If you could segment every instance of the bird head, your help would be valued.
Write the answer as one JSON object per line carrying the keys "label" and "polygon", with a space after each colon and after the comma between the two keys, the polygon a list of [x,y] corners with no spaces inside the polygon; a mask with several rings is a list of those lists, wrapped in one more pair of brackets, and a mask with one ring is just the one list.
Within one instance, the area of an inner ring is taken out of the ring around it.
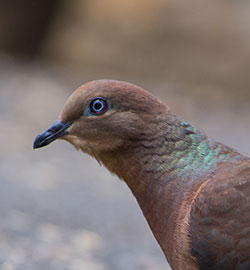
{"label": "bird head", "polygon": [[124,148],[128,149],[132,142],[141,140],[147,129],[150,129],[150,125],[167,109],[159,100],[146,91],[141,88],[129,83],[119,81],[107,80],[98,80],[84,84],[74,91],[67,101],[57,121],[48,129],[37,136],[33,144],[34,149],[45,146],[58,139],[63,139],[69,142],[79,149],[97,158],[102,152],[113,152],[119,149]]}

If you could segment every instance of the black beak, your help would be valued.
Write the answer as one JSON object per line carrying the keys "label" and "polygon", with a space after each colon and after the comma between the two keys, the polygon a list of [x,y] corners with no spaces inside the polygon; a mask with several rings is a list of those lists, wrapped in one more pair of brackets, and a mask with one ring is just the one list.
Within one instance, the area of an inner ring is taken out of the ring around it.
{"label": "black beak", "polygon": [[70,127],[72,123],[68,123],[64,124],[64,123],[58,120],[50,127],[50,128],[43,132],[38,135],[35,139],[33,145],[33,149],[40,148],[45,146],[49,144],[58,138],[68,134],[70,133],[67,131],[66,130]]}

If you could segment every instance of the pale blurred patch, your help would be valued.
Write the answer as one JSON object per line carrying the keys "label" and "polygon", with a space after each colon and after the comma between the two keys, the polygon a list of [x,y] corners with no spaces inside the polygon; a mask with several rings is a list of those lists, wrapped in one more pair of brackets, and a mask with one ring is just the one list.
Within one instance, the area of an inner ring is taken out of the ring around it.
{"label": "pale blurred patch", "polygon": [[14,266],[12,264],[5,262],[4,263],[0,265],[0,270],[14,270]]}
{"label": "pale blurred patch", "polygon": [[89,252],[90,253],[103,247],[103,241],[100,236],[93,232],[86,230],[82,230],[80,231],[75,233],[73,237],[72,236],[71,241],[76,250],[78,250],[78,252],[86,254],[86,252]]}
{"label": "pale blurred patch", "polygon": [[74,259],[69,266],[69,270],[81,270],[85,269],[92,270],[106,270],[107,268],[101,264],[91,261],[78,259]]}

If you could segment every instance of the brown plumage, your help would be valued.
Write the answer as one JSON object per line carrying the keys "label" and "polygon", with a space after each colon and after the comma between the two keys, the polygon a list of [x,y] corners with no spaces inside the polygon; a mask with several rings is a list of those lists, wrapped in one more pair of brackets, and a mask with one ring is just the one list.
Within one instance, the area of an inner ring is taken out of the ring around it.
{"label": "brown plumage", "polygon": [[250,270],[250,160],[231,148],[208,138],[205,134],[174,114],[161,102],[143,89],[129,83],[109,80],[101,80],[87,83],[78,88],[70,97],[66,103],[57,121],[46,131],[37,136],[34,143],[34,148],[38,148],[46,145],[59,138],[69,141],[78,149],[93,156],[113,173],[125,181],[136,198],[153,233],[173,270],[223,270]]}

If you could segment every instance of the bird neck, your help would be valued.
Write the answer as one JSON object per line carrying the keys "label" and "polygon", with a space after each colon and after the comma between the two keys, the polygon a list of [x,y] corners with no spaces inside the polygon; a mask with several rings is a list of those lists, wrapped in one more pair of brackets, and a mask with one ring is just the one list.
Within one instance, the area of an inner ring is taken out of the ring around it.
{"label": "bird neck", "polygon": [[[208,138],[200,131],[194,128],[193,126],[172,114],[171,119],[168,117],[150,123],[150,129],[145,131],[141,140],[130,142],[130,148],[128,145],[112,153],[106,153],[99,158],[110,171],[116,174],[127,183],[132,192],[136,198],[157,240],[166,254],[171,253],[173,235],[169,235],[168,231],[171,232],[171,227],[175,227],[178,217],[175,216],[185,197],[189,196],[190,192],[195,192],[210,173],[211,175],[218,164],[227,160],[233,150]],[[169,256],[168,260],[172,261]]]}
{"label": "bird neck", "polygon": [[171,182],[176,182],[182,186],[190,185],[194,181],[212,171],[216,168],[217,164],[228,160],[229,157],[232,152],[239,154],[229,147],[215,141],[209,138],[201,131],[197,129],[187,122],[175,115],[169,115],[164,117],[160,117],[155,121],[149,124],[150,128],[146,130],[139,140],[130,142],[130,146],[126,145],[110,155],[112,162],[108,168],[132,186],[135,182],[147,179],[151,182],[161,183],[165,184]]}
{"label": "bird neck", "polygon": [[140,139],[135,141],[131,140],[115,151],[100,153],[96,158],[100,161],[113,173],[126,182],[134,194],[138,197],[141,189],[143,190],[142,195],[145,189],[158,189],[169,184],[178,186],[179,190],[185,190],[188,186],[192,186],[197,180],[203,179],[204,176],[214,171],[219,163],[227,161],[232,156],[239,156],[238,152],[228,147],[209,138],[201,131],[179,117],[173,114],[168,113],[168,115],[155,117],[153,121],[148,124],[149,128],[143,131],[143,134]]}

